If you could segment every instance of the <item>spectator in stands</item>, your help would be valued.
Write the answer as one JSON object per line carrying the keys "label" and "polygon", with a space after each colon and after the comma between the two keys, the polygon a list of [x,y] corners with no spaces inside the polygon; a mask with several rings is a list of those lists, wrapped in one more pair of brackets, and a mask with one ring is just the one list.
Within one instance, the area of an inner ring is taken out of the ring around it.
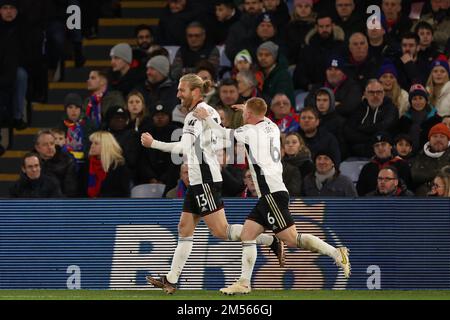
{"label": "spectator in stands", "polygon": [[398,134],[394,139],[394,148],[397,155],[407,162],[411,168],[413,156],[413,142],[410,136],[406,134]]}
{"label": "spectator in stands", "polygon": [[377,77],[383,86],[385,96],[391,98],[392,102],[398,111],[399,117],[402,117],[407,111],[409,109],[408,92],[401,88],[398,82],[398,73],[396,68],[394,64],[389,60],[385,60],[381,66]]}
{"label": "spectator in stands", "polygon": [[186,29],[186,45],[182,45],[177,51],[171,67],[171,78],[178,81],[184,74],[195,72],[195,67],[200,61],[205,60],[209,61],[214,67],[217,74],[220,60],[220,54],[218,49],[214,44],[210,43],[206,40],[206,31],[203,25],[198,22],[191,22]]}
{"label": "spectator in stands", "polygon": [[354,80],[346,75],[345,62],[342,57],[333,55],[329,60],[327,64],[327,68],[325,74],[326,78],[323,83],[315,84],[311,89],[305,100],[305,106],[313,106],[315,102],[315,92],[322,87],[330,88],[333,92],[335,97],[335,106],[336,110],[339,114],[347,119],[357,110],[361,102],[362,94],[363,96],[362,90]]}
{"label": "spectator in stands", "polygon": [[231,79],[223,79],[219,86],[219,95],[220,101],[216,107],[222,107],[228,109],[232,115],[231,120],[231,128],[235,129],[243,125],[242,110],[232,108],[233,105],[240,104],[244,102],[240,97],[239,92],[238,85],[236,81]]}
{"label": "spectator in stands", "polygon": [[243,100],[247,100],[253,97],[262,97],[262,92],[258,88],[258,81],[255,76],[253,72],[249,70],[244,70],[239,72],[236,76],[236,80],[238,84],[238,89],[240,96]]}
{"label": "spectator in stands", "polygon": [[139,132],[137,132],[133,129],[129,128],[130,115],[126,108],[121,106],[113,106],[108,111],[105,117],[106,131],[111,133],[123,151],[123,156],[125,159],[125,164],[129,170],[130,175],[133,180],[135,176],[138,160],[139,160],[141,147],[139,141]]}
{"label": "spectator in stands", "polygon": [[62,151],[60,147],[55,145],[55,139],[49,130],[43,130],[38,133],[35,139],[34,148],[39,155],[41,160],[42,173],[52,177],[57,180],[64,196],[69,197],[75,197],[77,194],[77,178],[75,160],[67,153]]}
{"label": "spectator in stands", "polygon": [[396,167],[389,166],[384,168],[380,170],[377,176],[377,186],[375,190],[368,193],[365,195],[370,197],[377,196],[386,196],[391,197],[406,196],[414,196],[414,193],[407,189],[406,185],[399,178]]}
{"label": "spectator in stands", "polygon": [[450,162],[450,130],[444,123],[440,123],[431,128],[428,135],[429,140],[413,161],[411,170],[413,182],[416,187],[415,190],[415,194],[419,196],[425,196],[430,189],[432,180],[440,170]]}
{"label": "spectator in stands", "polygon": [[450,174],[448,173],[443,172],[439,172],[434,179],[433,182],[430,193],[428,193],[428,196],[445,197],[449,198],[450,196]]}
{"label": "spectator in stands", "polygon": [[256,31],[254,35],[245,46],[240,49],[248,49],[253,57],[256,58],[257,56],[257,50],[259,46],[265,42],[271,41],[279,46],[279,54],[281,54],[282,60],[284,64],[286,58],[287,52],[287,48],[285,47],[282,35],[279,30],[280,26],[276,24],[274,16],[271,14],[266,12],[261,14],[258,18],[257,22]]}
{"label": "spectator in stands", "polygon": [[259,91],[262,91],[264,79],[263,71],[257,69],[257,65],[253,64],[253,60],[250,53],[246,48],[238,53],[234,59],[234,66],[231,74],[231,78],[236,79],[238,72],[244,71],[248,71],[253,72],[255,77],[257,81],[257,87]]}
{"label": "spectator in stands", "polygon": [[447,116],[443,116],[442,119],[442,123],[444,123],[450,130],[450,115],[445,115]]}
{"label": "spectator in stands", "polygon": [[304,48],[306,44],[305,41],[306,35],[314,28],[315,24],[316,14],[313,10],[313,0],[294,0],[294,8],[291,17],[291,19],[286,27],[286,37],[285,41],[287,45],[288,51],[287,58],[290,66],[296,64],[301,52]]}
{"label": "spectator in stands", "polygon": [[133,49],[132,54],[133,59],[132,66],[135,68],[139,68],[145,73],[147,63],[149,59],[149,55],[148,51],[150,47],[154,44],[155,38],[151,26],[144,24],[136,26],[134,32],[136,40],[136,45]]}
{"label": "spectator in stands", "polygon": [[400,36],[410,30],[412,26],[412,23],[408,16],[402,14],[402,0],[382,0],[382,4],[381,6],[382,12],[386,19],[387,25],[387,36],[394,41],[400,42]]}
{"label": "spectator in stands", "polygon": [[438,115],[443,116],[450,115],[450,83],[449,76],[450,70],[448,62],[444,60],[435,60],[432,64],[432,70],[427,82],[427,90],[430,95],[430,103],[436,107]]}
{"label": "spectator in stands", "polygon": [[251,173],[250,169],[249,169],[245,171],[244,178],[243,180],[246,187],[242,193],[241,197],[244,198],[258,197],[257,191]]}
{"label": "spectator in stands", "polygon": [[179,179],[176,186],[168,191],[166,194],[166,198],[184,198],[189,184],[188,165],[183,163],[180,167]]}
{"label": "spectator in stands", "polygon": [[352,197],[356,197],[357,195],[353,182],[346,176],[340,174],[335,156],[330,150],[319,150],[315,156],[315,171],[306,176],[303,183],[302,194],[305,196],[311,196],[315,197],[320,196],[331,196]]}
{"label": "spectator in stands", "polygon": [[375,155],[368,163],[364,165],[360,173],[356,187],[359,195],[363,196],[375,190],[377,185],[377,176],[379,171],[383,168],[390,166],[394,166],[398,172],[398,176],[409,188],[412,184],[411,173],[408,163],[400,157],[393,154],[391,137],[387,133],[381,132],[376,134],[372,142],[373,150]]}
{"label": "spectator in stands", "polygon": [[[178,178],[178,167],[172,159],[172,155],[155,149],[145,148],[140,145],[140,155],[138,161],[138,166],[136,178],[136,184],[155,183],[165,184],[167,189],[168,190],[174,187]],[[166,103],[162,101],[152,108],[153,112],[151,116],[153,124],[148,128],[148,132],[154,137],[160,141],[167,142],[174,142],[177,136],[175,131],[178,127],[171,122],[171,115],[172,111],[170,106]]]}
{"label": "spectator in stands", "polygon": [[10,75],[13,86],[12,106],[13,114],[13,127],[18,130],[22,130],[26,128],[28,124],[23,120],[24,116],[26,96],[28,88],[28,82],[29,70],[34,60],[31,50],[31,40],[29,34],[29,27],[19,11],[17,7],[17,1],[4,1],[0,2],[0,40],[8,45],[11,55],[6,61],[12,65],[6,67],[7,75]]}
{"label": "spectator in stands", "polygon": [[38,154],[34,153],[26,153],[22,159],[21,173],[20,177],[10,189],[9,191],[11,198],[57,198],[62,197],[61,189],[55,180],[41,173],[41,161]]}
{"label": "spectator in stands", "polygon": [[89,153],[89,159],[81,170],[80,179],[80,193],[81,197],[98,198],[130,197],[130,174],[124,160],[122,149],[111,133],[104,131],[99,131],[94,133],[90,137],[91,145]]}
{"label": "spectator in stands", "polygon": [[419,37],[415,33],[409,32],[401,36],[401,49],[402,51],[400,56],[396,58],[395,63],[396,67],[398,71],[398,81],[401,87],[406,90],[410,88],[412,84],[417,83],[424,83],[427,75],[429,71],[429,66],[426,64],[425,66],[421,66],[418,59],[419,43]]}
{"label": "spectator in stands", "polygon": [[55,145],[61,147],[62,150],[66,152],[68,151],[66,148],[66,143],[65,132],[62,130],[58,128],[51,128],[50,131],[54,137],[55,139]]}
{"label": "spectator in stands", "polygon": [[130,91],[140,83],[143,83],[145,80],[145,75],[142,71],[137,68],[131,68],[132,58],[132,49],[129,44],[125,43],[119,43],[112,48],[110,52],[112,72],[111,77],[110,85],[112,90],[117,90],[121,92],[124,97],[128,95]]}
{"label": "spectator in stands", "polygon": [[344,46],[344,41],[345,35],[343,30],[334,24],[331,15],[319,15],[316,19],[316,23],[315,28],[308,33],[305,38],[306,47],[300,52],[294,72],[293,79],[295,89],[300,89],[308,92],[313,84],[324,82],[325,71],[331,54],[343,52]]}
{"label": "spectator in stands", "polygon": [[154,107],[158,101],[167,101],[169,107],[174,108],[180,102],[176,96],[177,94],[177,83],[172,80],[169,76],[170,72],[170,63],[168,57],[161,55],[151,57],[147,64],[147,78],[143,85],[137,86],[136,89],[141,92],[145,99],[146,105],[150,112],[155,111],[150,109],[153,105]]}
{"label": "spectator in stands", "polygon": [[[420,67],[423,66],[421,70],[424,71],[426,66],[429,68],[432,62],[439,56],[440,52],[439,48],[434,40],[434,31],[432,26],[428,22],[422,21],[415,26],[414,31],[418,36],[420,40],[419,43],[418,54],[417,54]],[[427,73],[429,73],[429,69]]]}
{"label": "spectator in stands", "polygon": [[335,24],[343,29],[345,33],[345,38],[346,40],[354,33],[365,29],[366,26],[365,22],[359,14],[359,12],[355,10],[355,4],[354,0],[335,0],[335,7],[337,15],[335,20]]}
{"label": "spectator in stands", "polygon": [[222,149],[217,151],[217,157],[221,167],[222,180],[222,196],[227,197],[235,197],[239,195],[244,191],[245,187],[242,177],[244,173],[242,168],[230,165],[230,159],[227,154],[226,149]]}
{"label": "spectator in stands", "polygon": [[376,19],[373,24],[370,24],[365,27],[367,37],[369,46],[369,55],[374,57],[377,61],[381,61],[385,58],[391,59],[398,54],[395,50],[399,50],[396,43],[389,43],[386,34],[387,26],[386,21],[383,16],[381,21]]}
{"label": "spectator in stands", "polygon": [[282,135],[284,135],[290,132],[298,132],[300,127],[298,121],[299,119],[298,114],[295,114],[295,110],[292,105],[288,97],[283,93],[277,93],[273,98],[271,102],[270,108],[270,112],[268,118],[272,120],[279,128]]}
{"label": "spectator in stands", "polygon": [[240,20],[241,12],[237,9],[235,4],[233,0],[215,0],[215,21],[213,33],[214,45],[221,45],[225,43],[229,30],[234,23]]}
{"label": "spectator in stands", "polygon": [[85,99],[83,106],[83,110],[85,110],[86,118],[90,120],[95,129],[100,129],[102,126],[102,120],[109,108],[115,105],[125,105],[125,101],[121,92],[116,90],[109,90],[108,85],[108,75],[104,72],[100,70],[93,70],[89,73],[89,77],[87,81],[87,88],[90,93],[89,97]]}
{"label": "spectator in stands", "polygon": [[[314,165],[311,158],[311,153],[305,143],[303,139],[297,132],[292,132],[287,134],[284,140],[282,153],[283,154],[282,159],[283,166],[287,164],[291,165],[297,168],[301,175],[302,179],[310,173],[314,172]],[[283,171],[283,177],[285,174]]]}
{"label": "spectator in stands", "polygon": [[219,106],[220,107],[216,107],[216,111],[219,113],[221,120],[221,125],[226,128],[231,128],[231,125],[232,113],[231,109],[225,107]]}
{"label": "spectator in stands", "polygon": [[445,47],[450,36],[450,18],[448,12],[448,6],[447,1],[437,0],[430,0],[431,4],[432,12],[424,15],[418,23],[424,21],[431,25],[434,31],[434,40],[438,46],[439,50],[444,50]]}
{"label": "spectator in stands", "polygon": [[341,161],[341,154],[338,141],[337,141],[336,137],[324,129],[319,127],[320,121],[318,112],[312,107],[306,107],[300,111],[300,127],[299,132],[305,142],[305,143],[311,152],[313,158],[315,158],[316,153],[320,150],[328,150],[334,154],[334,160],[335,165],[339,165]]}
{"label": "spectator in stands", "polygon": [[90,147],[89,138],[90,134],[94,132],[96,128],[92,123],[90,119],[85,116],[82,112],[82,97],[75,93],[69,93],[65,98],[64,102],[65,114],[63,120],[59,123],[58,128],[63,130],[66,142],[65,144],[67,151],[71,153],[77,161],[78,164],[84,162]]}
{"label": "spectator in stands", "polygon": [[260,45],[257,50],[257,55],[258,63],[264,75],[264,82],[262,92],[264,98],[269,105],[276,93],[284,93],[290,100],[292,105],[295,105],[294,89],[291,76],[287,70],[287,66],[282,64],[279,58],[280,56],[278,51],[279,47],[275,43],[268,41]]}
{"label": "spectator in stands", "polygon": [[278,30],[280,32],[284,32],[286,26],[290,19],[289,9],[285,1],[279,0],[263,0],[263,4],[264,6],[265,12],[270,14],[273,18],[273,22]]}
{"label": "spectator in stands", "polygon": [[369,79],[375,78],[378,72],[381,62],[376,59],[376,57],[370,55],[369,50],[367,37],[361,32],[357,32],[350,36],[349,41],[348,47],[349,53],[348,63],[346,64],[347,70],[346,74],[358,83],[362,91],[364,89],[366,84]]}
{"label": "spectator in stands", "polygon": [[179,46],[185,43],[185,31],[188,24],[198,19],[202,13],[190,3],[193,1],[185,0],[167,0],[168,4],[160,16],[158,27],[160,43],[165,46]]}
{"label": "spectator in stands", "polygon": [[230,28],[225,43],[225,53],[229,60],[233,61],[238,52],[245,48],[254,34],[258,22],[258,18],[264,9],[262,0],[244,0],[243,7],[243,12],[241,16],[239,21],[235,22]]}
{"label": "spectator in stands", "polygon": [[217,70],[208,60],[204,60],[199,62],[196,66],[195,73],[202,78],[203,81],[208,80],[211,82],[211,85],[208,92],[205,93],[203,101],[208,104],[214,107],[218,104],[220,99],[217,88]]}
{"label": "spectator in stands", "polygon": [[142,94],[138,91],[134,90],[135,91],[131,91],[127,98],[126,110],[128,111],[130,116],[130,120],[128,124],[128,128],[133,130],[136,132],[140,133],[145,130],[151,125],[151,121],[148,115],[148,110],[145,105],[145,100]]}
{"label": "spectator in stands", "polygon": [[350,156],[363,157],[369,158],[373,155],[372,141],[376,133],[381,131],[386,132],[390,132],[398,121],[398,112],[390,99],[384,96],[384,92],[382,84],[376,79],[370,79],[366,87],[363,100],[359,108],[349,120],[344,127],[344,136],[346,140]]}
{"label": "spectator in stands", "polygon": [[421,149],[428,139],[428,133],[430,129],[441,121],[441,117],[437,113],[436,109],[429,102],[429,97],[425,88],[421,84],[416,84],[411,87],[409,95],[409,102],[411,107],[409,109],[399,120],[397,127],[398,132],[407,134],[412,138],[413,152],[415,153]]}

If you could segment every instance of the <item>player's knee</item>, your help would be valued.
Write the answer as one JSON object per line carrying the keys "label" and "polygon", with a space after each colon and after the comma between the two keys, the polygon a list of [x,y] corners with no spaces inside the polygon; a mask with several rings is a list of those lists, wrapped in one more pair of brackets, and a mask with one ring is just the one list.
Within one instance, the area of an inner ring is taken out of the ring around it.
{"label": "player's knee", "polygon": [[227,240],[228,239],[227,236],[226,228],[210,228],[210,230],[211,234],[215,237],[223,240]]}
{"label": "player's knee", "polygon": [[188,223],[182,222],[181,221],[178,225],[178,233],[180,237],[189,237],[193,235],[195,229]]}
{"label": "player's knee", "polygon": [[297,243],[295,239],[282,239],[284,243],[285,243],[287,247],[292,248],[297,248]]}

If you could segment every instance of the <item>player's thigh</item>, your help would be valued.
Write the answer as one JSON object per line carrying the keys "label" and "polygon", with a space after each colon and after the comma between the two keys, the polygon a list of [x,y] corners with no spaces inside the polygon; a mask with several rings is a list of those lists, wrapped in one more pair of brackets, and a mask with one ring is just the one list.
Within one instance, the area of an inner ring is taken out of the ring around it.
{"label": "player's thigh", "polygon": [[255,240],[260,234],[264,232],[264,227],[260,224],[252,220],[247,219],[244,224],[241,234],[241,241],[246,241]]}
{"label": "player's thigh", "polygon": [[289,247],[293,247],[293,248],[297,247],[297,237],[298,233],[296,229],[295,225],[291,225],[291,226],[277,233],[276,232],[276,237],[281,240]]}
{"label": "player's thigh", "polygon": [[227,239],[227,230],[228,224],[225,213],[224,209],[221,209],[217,211],[209,214],[203,217],[205,223],[208,227],[212,234],[214,236],[221,239]]}
{"label": "player's thigh", "polygon": [[197,215],[190,213],[186,212],[182,212],[181,216],[179,221],[178,228],[179,237],[189,237],[193,236],[196,227],[201,218],[199,215]]}

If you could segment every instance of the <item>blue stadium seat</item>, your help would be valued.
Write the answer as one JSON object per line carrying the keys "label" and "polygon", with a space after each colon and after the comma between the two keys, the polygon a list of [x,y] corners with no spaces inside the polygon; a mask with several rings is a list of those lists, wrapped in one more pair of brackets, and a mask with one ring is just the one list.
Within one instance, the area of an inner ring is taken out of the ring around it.
{"label": "blue stadium seat", "polygon": [[164,184],[143,184],[135,186],[131,190],[131,198],[162,198],[166,185]]}

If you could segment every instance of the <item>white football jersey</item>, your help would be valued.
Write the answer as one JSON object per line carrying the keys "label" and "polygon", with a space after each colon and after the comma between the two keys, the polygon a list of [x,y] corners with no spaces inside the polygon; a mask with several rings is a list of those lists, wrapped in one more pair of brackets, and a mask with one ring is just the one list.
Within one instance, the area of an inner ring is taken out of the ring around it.
{"label": "white football jersey", "polygon": [[248,124],[237,129],[232,133],[237,142],[241,142],[245,145],[249,166],[258,196],[260,197],[270,193],[281,191],[288,192],[282,178],[283,168],[281,161],[281,152],[280,131],[277,125],[267,118],[254,125]]}
{"label": "white football jersey", "polygon": [[[183,154],[187,157],[188,170],[190,185],[196,185],[210,182],[221,182],[222,178],[220,165],[216,153],[217,138],[209,127],[203,121],[196,118],[193,114],[193,110],[197,107],[201,107],[206,109],[214,120],[219,124],[221,123],[220,116],[216,110],[204,102],[201,102],[190,112],[186,116],[184,123],[182,140],[183,146]],[[190,139],[186,138],[191,135]]]}

